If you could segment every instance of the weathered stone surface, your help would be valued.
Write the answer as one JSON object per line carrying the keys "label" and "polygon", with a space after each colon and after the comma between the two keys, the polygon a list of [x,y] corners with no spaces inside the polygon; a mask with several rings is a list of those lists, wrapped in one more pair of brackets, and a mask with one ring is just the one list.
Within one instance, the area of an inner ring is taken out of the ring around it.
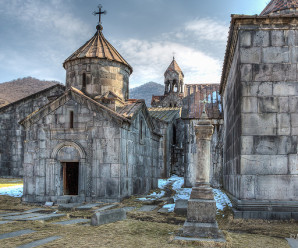
{"label": "weathered stone surface", "polygon": [[200,200],[194,199],[190,199],[188,202],[187,216],[187,220],[190,222],[207,223],[214,223],[216,222],[215,218],[216,216],[216,204],[214,200],[204,200],[198,199]]}
{"label": "weathered stone surface", "polygon": [[44,239],[34,241],[30,243],[23,245],[17,247],[19,248],[31,248],[40,246],[56,240],[62,238],[59,236],[51,236],[53,237],[49,237]]}
{"label": "weathered stone surface", "polygon": [[12,223],[12,221],[0,221],[0,225],[10,223]]}
{"label": "weathered stone surface", "polygon": [[42,215],[34,217],[27,218],[26,220],[31,221],[35,221],[42,220],[47,221],[45,220],[50,220],[66,216],[65,214],[45,214],[47,215]]}
{"label": "weathered stone surface", "polygon": [[255,97],[243,97],[242,100],[241,111],[244,113],[254,113],[258,112],[258,99]]}
{"label": "weathered stone surface", "polygon": [[85,223],[90,222],[90,219],[71,219],[71,220],[56,222],[52,224],[63,225],[69,225],[81,223]]}
{"label": "weathered stone surface", "polygon": [[102,212],[98,212],[93,215],[91,219],[91,225],[96,226],[111,223],[123,220],[127,219],[126,218],[126,211],[122,209],[117,209],[113,210],[110,210]]}
{"label": "weathered stone surface", "polygon": [[290,154],[289,157],[289,171],[291,175],[298,175],[298,154]]}
{"label": "weathered stone surface", "polygon": [[0,236],[0,240],[2,239],[11,238],[19,236],[28,234],[32,233],[36,232],[35,231],[28,229],[23,229],[25,230],[16,231],[8,233],[1,234]]}
{"label": "weathered stone surface", "polygon": [[212,241],[217,241],[213,239],[221,239],[222,242],[224,239],[224,237],[222,233],[219,229],[217,223],[194,223],[185,221],[183,228],[183,236],[188,237],[207,238],[212,239]]}
{"label": "weathered stone surface", "polygon": [[289,61],[289,48],[285,47],[268,47],[262,49],[262,62],[265,63],[288,63]]}
{"label": "weathered stone surface", "polygon": [[276,114],[272,113],[270,114],[266,113],[268,114],[241,114],[242,134],[245,135],[276,135],[277,123],[276,118]]}
{"label": "weathered stone surface", "polygon": [[159,206],[155,205],[145,205],[141,207],[136,211],[143,212],[149,212],[154,210]]}
{"label": "weathered stone surface", "polygon": [[112,205],[107,205],[102,207],[95,210],[96,212],[100,211],[104,211],[116,206],[115,204],[110,204]]}
{"label": "weathered stone surface", "polygon": [[260,46],[265,47],[270,45],[269,32],[270,31],[259,30],[254,33],[253,42],[253,46],[257,47]]}
{"label": "weathered stone surface", "polygon": [[255,48],[242,48],[240,51],[240,57],[241,63],[245,63],[258,64],[261,62],[261,48],[253,47]]}
{"label": "weathered stone surface", "polygon": [[241,33],[242,35],[240,37],[240,46],[243,47],[250,47],[252,42],[252,32],[246,31],[245,31]]}
{"label": "weathered stone surface", "polygon": [[274,97],[261,97],[259,98],[258,99],[258,103],[259,113],[274,113],[278,112],[279,106],[278,98]]}
{"label": "weathered stone surface", "polygon": [[180,200],[176,200],[175,205],[174,212],[179,215],[186,216],[187,216],[187,210],[188,204],[188,200],[182,200],[178,199]]}
{"label": "weathered stone surface", "polygon": [[251,81],[252,79],[252,65],[250,64],[242,64],[241,67],[241,81]]}

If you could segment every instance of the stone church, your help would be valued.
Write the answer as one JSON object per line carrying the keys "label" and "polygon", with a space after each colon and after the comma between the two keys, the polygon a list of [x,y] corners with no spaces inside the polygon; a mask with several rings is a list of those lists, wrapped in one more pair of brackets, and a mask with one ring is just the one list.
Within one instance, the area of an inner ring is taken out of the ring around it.
{"label": "stone church", "polygon": [[129,99],[129,77],[132,72],[132,68],[110,43],[103,36],[101,24],[98,24],[96,34],[66,60],[63,65],[66,71],[66,91],[62,95],[26,117],[21,123],[26,128],[26,139],[24,145],[24,190],[23,201],[28,202],[43,202],[47,201],[62,202],[118,201],[133,194],[145,193],[152,189],[157,187],[157,180],[160,176],[159,159],[159,141],[161,137],[154,129],[154,124],[146,106],[144,100]]}
{"label": "stone church", "polygon": [[[4,135],[0,142],[0,171],[12,175],[24,175],[24,202],[62,201],[75,202],[99,200],[104,201],[118,201],[130,195],[144,193],[157,186],[158,177],[167,177],[174,173],[185,177],[185,187],[194,186],[197,160],[195,129],[205,106],[207,114],[214,128],[211,144],[211,184],[215,187],[223,187],[232,201],[235,218],[290,219],[298,219],[298,152],[297,148],[298,130],[298,14],[298,2],[294,0],[272,0],[259,16],[232,15],[231,23],[220,85],[212,84],[185,84],[184,75],[174,57],[164,75],[164,96],[152,96],[152,108],[148,109],[143,100],[129,99],[129,78],[133,69],[102,34],[102,26],[98,24],[96,34],[63,63],[66,73],[66,91],[62,85],[50,85],[33,94],[15,100],[0,109],[1,116],[0,125],[12,135]],[[23,128],[11,123],[12,119],[21,120]],[[4,149],[7,142],[9,149]]]}

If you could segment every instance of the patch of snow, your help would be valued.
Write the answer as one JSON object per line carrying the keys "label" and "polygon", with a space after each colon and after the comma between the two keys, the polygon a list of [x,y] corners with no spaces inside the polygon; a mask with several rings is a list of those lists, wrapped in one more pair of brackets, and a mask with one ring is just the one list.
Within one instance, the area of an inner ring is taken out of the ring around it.
{"label": "patch of snow", "polygon": [[214,197],[216,202],[216,206],[218,210],[223,210],[225,206],[233,207],[232,206],[232,204],[230,200],[226,194],[219,189],[213,189]]}
{"label": "patch of snow", "polygon": [[167,211],[169,212],[174,212],[175,204],[167,204],[162,207],[169,210]]}
{"label": "patch of snow", "polygon": [[11,186],[9,187],[0,188],[0,195],[6,195],[14,197],[22,197],[23,193],[23,185],[19,185],[15,186]]}

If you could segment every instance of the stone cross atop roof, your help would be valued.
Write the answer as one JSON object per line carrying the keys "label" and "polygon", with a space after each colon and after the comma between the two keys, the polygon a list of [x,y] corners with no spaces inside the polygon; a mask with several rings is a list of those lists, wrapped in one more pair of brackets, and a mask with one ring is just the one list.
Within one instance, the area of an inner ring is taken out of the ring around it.
{"label": "stone cross atop roof", "polygon": [[269,3],[261,13],[260,16],[275,14],[285,14],[289,13],[296,12],[296,9],[298,9],[298,0],[271,0]]}

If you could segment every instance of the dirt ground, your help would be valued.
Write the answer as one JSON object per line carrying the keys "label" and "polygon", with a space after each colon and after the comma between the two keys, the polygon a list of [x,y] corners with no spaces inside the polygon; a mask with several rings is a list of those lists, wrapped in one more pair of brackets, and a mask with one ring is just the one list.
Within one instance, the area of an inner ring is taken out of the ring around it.
{"label": "dirt ground", "polygon": [[[50,221],[22,221],[0,225],[0,234],[23,229],[31,229],[38,232],[14,238],[0,240],[0,247],[14,247],[51,236],[61,236],[61,239],[54,241],[39,247],[84,247],[131,248],[146,247],[150,248],[185,247],[219,247],[209,243],[193,243],[179,242],[173,240],[178,231],[182,228],[185,218],[172,213],[168,214],[157,213],[157,210],[150,212],[142,212],[132,211],[127,213],[127,220],[96,227],[85,224],[80,224],[63,226],[53,224],[57,219]],[[226,238],[227,242],[224,247],[247,248],[254,248],[273,247],[284,248],[289,247],[285,238],[289,238],[293,234],[298,234],[298,222],[290,221],[239,220],[233,219],[231,210],[226,208],[223,212],[217,216],[218,223]],[[0,213],[6,211],[22,211],[37,207],[37,205],[25,205],[21,203],[21,199],[5,196],[0,196]],[[91,218],[93,212],[91,211],[80,211],[64,212],[68,215],[59,220],[72,218],[76,217],[81,218]],[[129,206],[127,205],[140,207],[140,203],[135,201],[135,197],[131,197],[116,207]]]}

